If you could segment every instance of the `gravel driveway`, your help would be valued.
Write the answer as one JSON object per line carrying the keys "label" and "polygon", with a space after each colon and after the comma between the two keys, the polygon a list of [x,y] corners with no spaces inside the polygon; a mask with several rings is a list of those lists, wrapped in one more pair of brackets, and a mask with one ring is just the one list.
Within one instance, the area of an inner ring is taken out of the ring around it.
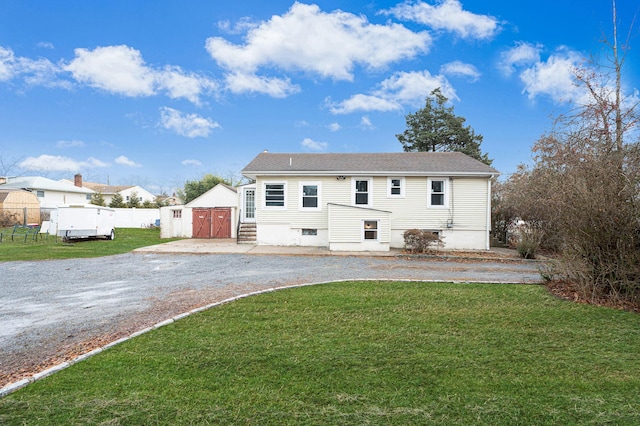
{"label": "gravel driveway", "polygon": [[530,283],[539,282],[537,264],[522,262],[454,261],[358,256],[305,256],[222,254],[192,255],[145,253],[131,253],[101,258],[39,261],[1,262],[0,268],[0,388],[122,337],[192,309],[240,295],[279,286],[350,279],[402,279],[415,280]]}

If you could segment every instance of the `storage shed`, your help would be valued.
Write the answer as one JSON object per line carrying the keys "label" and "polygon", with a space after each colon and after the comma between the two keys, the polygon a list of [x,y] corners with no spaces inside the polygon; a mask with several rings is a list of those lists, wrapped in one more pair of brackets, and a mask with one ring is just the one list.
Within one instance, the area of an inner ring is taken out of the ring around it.
{"label": "storage shed", "polygon": [[40,204],[37,196],[33,193],[25,190],[15,189],[0,189],[0,214],[14,222],[13,224],[40,224]]}

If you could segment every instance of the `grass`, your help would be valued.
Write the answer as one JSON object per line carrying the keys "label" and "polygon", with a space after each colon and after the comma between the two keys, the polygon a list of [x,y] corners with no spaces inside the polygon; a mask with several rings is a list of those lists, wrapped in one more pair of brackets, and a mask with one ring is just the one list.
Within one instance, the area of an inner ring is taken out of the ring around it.
{"label": "grass", "polygon": [[282,290],[246,298],[194,315],[131,340],[0,399],[0,424],[197,424],[270,425],[293,424],[328,425],[381,424],[387,425],[436,424],[453,425],[640,424],[640,316],[629,312],[565,302],[548,295],[543,286],[434,284],[405,282],[345,282]]}
{"label": "grass", "polygon": [[127,228],[118,228],[116,232],[116,238],[112,240],[99,239],[89,240],[77,240],[66,243],[54,236],[50,236],[44,239],[39,237],[37,241],[29,239],[25,242],[24,238],[13,241],[7,235],[6,228],[4,237],[0,243],[0,261],[61,259],[98,257],[126,253],[137,248],[171,241],[176,239],[160,239],[160,233],[159,228],[149,229]]}

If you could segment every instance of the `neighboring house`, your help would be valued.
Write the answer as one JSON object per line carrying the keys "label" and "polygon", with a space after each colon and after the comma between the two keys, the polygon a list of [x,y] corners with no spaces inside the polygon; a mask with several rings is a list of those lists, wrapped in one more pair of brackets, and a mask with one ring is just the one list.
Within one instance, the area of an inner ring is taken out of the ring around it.
{"label": "neighboring house", "polygon": [[134,193],[140,201],[140,205],[146,201],[153,203],[156,201],[156,196],[143,188],[139,186],[125,185],[110,185],[101,183],[85,182],[82,180],[82,176],[76,175],[74,178],[74,183],[76,186],[80,186],[102,195],[106,205],[108,206],[116,193],[120,193],[124,203],[129,202]]}
{"label": "neighboring house", "polygon": [[318,154],[288,154],[264,152],[260,154],[241,171],[243,175],[256,181],[254,185],[247,185],[240,190],[241,226],[255,226],[256,243],[262,245],[284,245],[323,246],[335,251],[383,251],[404,246],[403,232],[410,229],[431,230],[443,239],[445,249],[476,249],[488,250],[490,242],[491,178],[500,174],[497,170],[462,153],[443,152]]}
{"label": "neighboring house", "polygon": [[37,196],[41,208],[55,208],[61,205],[78,204],[86,204],[90,203],[92,190],[76,186],[66,181],[57,181],[42,177],[14,177],[12,178],[6,178],[6,183],[0,185],[0,189],[21,189],[31,192]]}
{"label": "neighboring house", "polygon": [[28,191],[20,189],[0,189],[0,215],[9,222],[13,221],[13,224],[40,224],[40,204],[36,195]]}
{"label": "neighboring house", "polygon": [[161,208],[161,238],[178,237],[207,238],[236,238],[236,233],[239,215],[238,206],[239,202],[237,188],[220,183],[185,205],[166,206]]}

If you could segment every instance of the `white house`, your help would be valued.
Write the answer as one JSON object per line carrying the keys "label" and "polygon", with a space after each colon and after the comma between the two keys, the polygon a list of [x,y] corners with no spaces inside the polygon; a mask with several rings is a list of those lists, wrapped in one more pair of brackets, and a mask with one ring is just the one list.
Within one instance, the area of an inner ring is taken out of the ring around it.
{"label": "white house", "polygon": [[369,153],[330,154],[292,154],[264,152],[260,154],[241,171],[243,175],[256,181],[254,185],[247,185],[240,190],[241,226],[255,226],[255,242],[260,245],[282,245],[323,246],[335,251],[383,251],[404,246],[403,232],[410,229],[432,230],[442,238],[446,249],[475,249],[488,250],[490,241],[491,178],[500,174],[497,170],[464,154],[455,152]]}
{"label": "white house", "polygon": [[5,179],[5,183],[0,184],[0,189],[22,189],[36,194],[42,208],[55,208],[61,205],[76,204],[86,204],[90,203],[92,190],[77,186],[67,181],[57,181],[42,177],[15,177]]}
{"label": "white house", "polygon": [[134,195],[139,199],[141,204],[147,201],[154,203],[156,199],[156,196],[138,185],[111,185],[107,184],[83,181],[81,175],[74,175],[74,185],[82,187],[101,194],[107,206],[111,203],[114,195],[118,193],[122,196],[124,204],[125,203],[129,202]]}

